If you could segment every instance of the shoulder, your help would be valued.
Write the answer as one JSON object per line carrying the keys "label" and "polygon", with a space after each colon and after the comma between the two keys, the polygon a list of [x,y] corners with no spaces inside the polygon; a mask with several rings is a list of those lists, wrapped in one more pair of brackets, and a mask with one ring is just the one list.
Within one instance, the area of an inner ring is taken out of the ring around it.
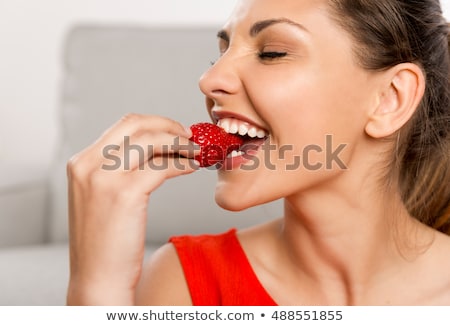
{"label": "shoulder", "polygon": [[137,288],[136,305],[170,306],[175,305],[181,306],[186,305],[192,305],[190,294],[184,275],[182,267],[175,248],[172,243],[167,243],[157,250],[150,258],[143,268],[142,275]]}
{"label": "shoulder", "polygon": [[[197,288],[200,283],[202,288],[212,285],[212,278],[214,278],[215,271],[222,266],[218,258],[222,257],[221,253],[228,252],[235,236],[236,230],[232,229],[224,233],[218,234],[188,235],[172,237],[169,242],[154,252],[144,266],[137,289],[136,302],[139,305],[192,305],[193,301],[190,291],[190,287]],[[206,272],[199,278],[199,271]]]}
{"label": "shoulder", "polygon": [[[218,270],[223,272],[224,262],[228,262],[240,255],[240,244],[244,244],[251,256],[255,256],[255,248],[261,249],[268,246],[267,240],[274,226],[264,225],[237,232],[233,229],[221,234],[192,236],[183,236],[171,238],[169,243],[165,244],[152,255],[143,268],[142,275],[137,287],[136,304],[152,306],[193,305],[190,289],[193,278],[196,285],[201,284],[202,293],[215,284],[210,277],[216,278]],[[203,273],[199,278],[198,271],[210,271],[210,273]],[[198,303],[199,299],[193,298]],[[191,264],[194,259],[195,264]]]}

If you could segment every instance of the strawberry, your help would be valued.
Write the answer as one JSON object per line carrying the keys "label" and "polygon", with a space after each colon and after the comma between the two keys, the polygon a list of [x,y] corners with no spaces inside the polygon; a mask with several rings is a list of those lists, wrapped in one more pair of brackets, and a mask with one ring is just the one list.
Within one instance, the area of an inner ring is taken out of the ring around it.
{"label": "strawberry", "polygon": [[201,153],[194,158],[199,162],[201,167],[207,167],[224,161],[228,154],[234,150],[238,150],[240,146],[244,143],[243,139],[237,135],[232,134],[228,134],[225,130],[218,126],[210,123],[196,123],[189,128],[192,130],[193,135],[190,140],[201,146]]}

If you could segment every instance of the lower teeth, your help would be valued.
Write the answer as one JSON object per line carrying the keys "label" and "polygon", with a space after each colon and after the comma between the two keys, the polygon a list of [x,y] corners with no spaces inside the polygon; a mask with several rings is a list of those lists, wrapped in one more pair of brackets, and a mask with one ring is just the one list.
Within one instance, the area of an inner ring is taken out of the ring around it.
{"label": "lower teeth", "polygon": [[241,156],[245,153],[241,151],[239,151],[234,150],[227,156],[233,158],[239,156]]}

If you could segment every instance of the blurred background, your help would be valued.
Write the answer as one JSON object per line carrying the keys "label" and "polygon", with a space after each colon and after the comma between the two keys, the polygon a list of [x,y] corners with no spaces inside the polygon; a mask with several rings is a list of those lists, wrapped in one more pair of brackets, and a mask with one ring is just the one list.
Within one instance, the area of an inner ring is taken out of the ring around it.
{"label": "blurred background", "polygon": [[32,161],[36,165],[47,166],[54,154],[58,133],[57,120],[57,112],[62,50],[62,45],[69,28],[75,24],[86,23],[168,26],[220,26],[228,17],[236,1],[232,0],[93,0],[0,0],[0,151],[0,166],[21,164]]}

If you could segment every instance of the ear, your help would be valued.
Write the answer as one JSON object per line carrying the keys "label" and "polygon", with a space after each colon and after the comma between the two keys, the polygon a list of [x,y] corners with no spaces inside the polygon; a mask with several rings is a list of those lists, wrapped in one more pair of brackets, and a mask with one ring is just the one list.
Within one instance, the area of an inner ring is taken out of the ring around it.
{"label": "ear", "polygon": [[379,93],[379,100],[375,109],[370,115],[365,130],[368,135],[374,138],[381,138],[389,136],[393,134],[409,121],[412,116],[419,105],[425,90],[425,78],[421,69],[418,65],[411,63],[402,63],[390,69],[385,72],[385,78]]}

